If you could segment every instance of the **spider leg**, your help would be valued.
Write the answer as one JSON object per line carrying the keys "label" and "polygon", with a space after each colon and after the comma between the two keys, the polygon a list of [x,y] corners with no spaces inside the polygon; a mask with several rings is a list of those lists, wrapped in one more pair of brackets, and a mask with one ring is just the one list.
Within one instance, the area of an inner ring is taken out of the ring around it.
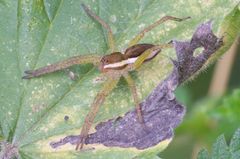
{"label": "spider leg", "polygon": [[136,44],[144,37],[145,33],[146,33],[150,31],[159,25],[169,20],[174,21],[176,21],[181,22],[181,21],[189,19],[191,17],[179,18],[171,16],[166,16],[162,17],[162,18],[158,20],[154,23],[148,26],[135,36],[129,43],[129,47],[134,45]]}
{"label": "spider leg", "polygon": [[140,124],[144,124],[144,122],[142,114],[141,108],[139,104],[139,101],[137,93],[136,86],[134,81],[129,74],[124,74],[124,78],[125,78],[128,84],[132,95],[134,100],[135,105],[138,118]]}
{"label": "spider leg", "polygon": [[103,26],[101,27],[104,27],[107,31],[108,44],[111,52],[114,52],[115,46],[115,44],[112,31],[109,25],[102,19],[90,10],[85,4],[81,4],[83,8],[87,14],[89,16],[95,20]]}
{"label": "spider leg", "polygon": [[140,67],[143,63],[148,57],[151,53],[157,51],[161,51],[163,49],[168,48],[172,48],[173,46],[173,44],[171,43],[167,43],[169,44],[162,44],[156,45],[153,47],[149,49],[148,49],[141,54],[135,62],[131,65],[127,69],[131,71],[134,70],[135,70]]}
{"label": "spider leg", "polygon": [[96,55],[81,55],[79,56],[75,56],[70,58],[63,61],[57,62],[57,63],[42,67],[38,69],[34,70],[29,70],[25,71],[25,73],[26,75],[21,78],[25,79],[28,79],[50,73],[67,68],[74,65],[81,64],[91,63],[96,64],[100,62],[101,57]]}
{"label": "spider leg", "polygon": [[118,82],[120,78],[120,77],[112,79],[112,78],[109,79],[105,82],[103,87],[101,91],[99,92],[98,93],[94,100],[92,104],[89,112],[87,115],[83,124],[79,139],[76,148],[77,151],[79,148],[82,149],[86,139],[89,131],[93,123],[97,113],[98,112],[100,107],[103,103],[105,99],[112,90],[114,89]]}

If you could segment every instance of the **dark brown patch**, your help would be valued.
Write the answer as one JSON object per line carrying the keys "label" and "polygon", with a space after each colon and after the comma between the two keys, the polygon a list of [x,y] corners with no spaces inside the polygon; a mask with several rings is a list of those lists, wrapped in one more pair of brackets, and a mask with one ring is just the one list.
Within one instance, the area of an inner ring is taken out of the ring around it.
{"label": "dark brown patch", "polygon": [[129,58],[132,58],[140,56],[142,53],[148,49],[149,49],[155,46],[156,45],[150,44],[138,44],[134,45],[130,47],[127,49],[126,50],[124,54],[124,56],[127,58],[125,59]]}

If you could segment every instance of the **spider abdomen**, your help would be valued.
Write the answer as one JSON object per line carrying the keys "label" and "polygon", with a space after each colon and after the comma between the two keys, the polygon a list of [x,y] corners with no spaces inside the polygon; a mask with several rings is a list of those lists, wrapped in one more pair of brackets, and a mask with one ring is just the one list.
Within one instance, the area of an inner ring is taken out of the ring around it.
{"label": "spider abdomen", "polygon": [[[123,54],[119,52],[115,52],[105,56],[101,59],[100,69],[102,72],[106,72],[108,70],[120,70],[126,67],[127,65],[132,64],[137,60],[139,56],[140,56],[147,50],[155,46],[156,45],[150,44],[137,44],[128,48]],[[156,50],[158,51],[154,51],[148,56],[150,57],[146,58],[144,62],[152,59],[162,50]]]}
{"label": "spider abdomen", "polygon": [[154,45],[152,44],[137,44],[135,45],[134,45],[130,47],[125,50],[124,55],[128,58],[137,57],[141,55],[142,53],[148,49],[152,48]]}

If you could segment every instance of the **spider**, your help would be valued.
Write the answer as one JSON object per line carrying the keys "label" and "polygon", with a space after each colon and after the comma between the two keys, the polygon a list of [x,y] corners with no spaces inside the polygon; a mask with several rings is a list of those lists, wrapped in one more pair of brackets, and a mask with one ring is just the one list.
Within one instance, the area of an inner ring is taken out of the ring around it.
{"label": "spider", "polygon": [[85,55],[75,56],[60,62],[36,69],[37,70],[29,70],[25,71],[26,76],[23,76],[23,79],[28,79],[61,70],[73,66],[73,65],[91,63],[98,67],[99,71],[107,77],[106,81],[103,85],[102,89],[98,92],[91,105],[90,110],[85,119],[81,130],[79,139],[75,150],[82,149],[86,139],[89,131],[94,121],[94,119],[100,107],[103,103],[105,99],[116,86],[121,77],[125,78],[127,82],[135,104],[137,116],[137,120],[144,126],[144,121],[142,116],[135,84],[129,73],[130,72],[135,70],[147,61],[151,61],[156,55],[160,53],[161,49],[173,47],[171,43],[156,45],[143,43],[143,44],[137,43],[143,38],[145,34],[153,29],[160,24],[165,22],[169,20],[176,21],[182,21],[187,19],[191,17],[179,18],[171,16],[165,16],[145,28],[141,31],[129,42],[128,47],[123,53],[116,51],[115,48],[114,39],[112,31],[109,25],[102,19],[93,12],[85,4],[81,4],[84,10],[89,17],[101,24],[102,27],[106,29],[107,33],[108,46],[109,46],[111,53],[107,55],[102,56],[94,55]]}

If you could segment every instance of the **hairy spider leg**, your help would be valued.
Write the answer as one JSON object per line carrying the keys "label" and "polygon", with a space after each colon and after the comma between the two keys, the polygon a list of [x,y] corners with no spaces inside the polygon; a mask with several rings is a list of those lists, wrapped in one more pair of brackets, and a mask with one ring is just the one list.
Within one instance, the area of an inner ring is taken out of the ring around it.
{"label": "hairy spider leg", "polygon": [[135,105],[136,109],[139,122],[139,123],[144,124],[144,120],[142,114],[141,108],[139,102],[138,96],[135,83],[134,81],[129,74],[124,74],[124,77],[127,82],[129,87],[134,100]]}
{"label": "hairy spider leg", "polygon": [[28,70],[24,72],[26,73],[24,74],[28,74],[22,77],[24,79],[28,79],[50,73],[57,71],[73,66],[73,65],[82,64],[90,63],[97,64],[100,62],[101,56],[93,55],[81,55],[79,56],[75,56],[65,60],[43,67],[40,68],[35,70]]}
{"label": "hairy spider leg", "polygon": [[129,47],[134,45],[136,44],[144,37],[145,33],[149,32],[150,31],[159,25],[169,20],[173,21],[177,21],[180,22],[188,19],[191,17],[179,18],[171,16],[166,16],[162,17],[162,18],[158,20],[154,23],[150,25],[145,28],[132,39],[129,43]]}
{"label": "hairy spider leg", "polygon": [[131,93],[133,97],[136,109],[139,122],[145,127],[144,122],[144,120],[142,114],[141,108],[139,104],[139,99],[137,94],[136,87],[134,80],[131,77],[128,72],[131,71],[135,70],[140,67],[143,63],[149,56],[152,52],[158,52],[162,50],[163,49],[168,48],[172,48],[173,46],[173,44],[159,44],[161,45],[157,45],[151,48],[146,50],[143,54],[139,56],[137,60],[132,64],[122,70],[122,74],[126,80],[129,86]]}
{"label": "hairy spider leg", "polygon": [[79,148],[82,149],[89,132],[90,129],[93,123],[97,113],[98,112],[100,107],[103,103],[105,100],[105,99],[109,94],[116,86],[120,78],[120,76],[116,78],[109,78],[104,84],[102,88],[98,93],[94,100],[86,117],[85,118],[80,135],[80,137],[77,144],[76,149],[77,151]]}
{"label": "hairy spider leg", "polygon": [[81,5],[87,14],[89,16],[95,20],[103,26],[101,27],[104,27],[107,31],[108,44],[110,49],[110,52],[114,52],[115,48],[115,44],[113,34],[111,29],[109,25],[102,19],[93,12],[84,4],[81,4]]}

